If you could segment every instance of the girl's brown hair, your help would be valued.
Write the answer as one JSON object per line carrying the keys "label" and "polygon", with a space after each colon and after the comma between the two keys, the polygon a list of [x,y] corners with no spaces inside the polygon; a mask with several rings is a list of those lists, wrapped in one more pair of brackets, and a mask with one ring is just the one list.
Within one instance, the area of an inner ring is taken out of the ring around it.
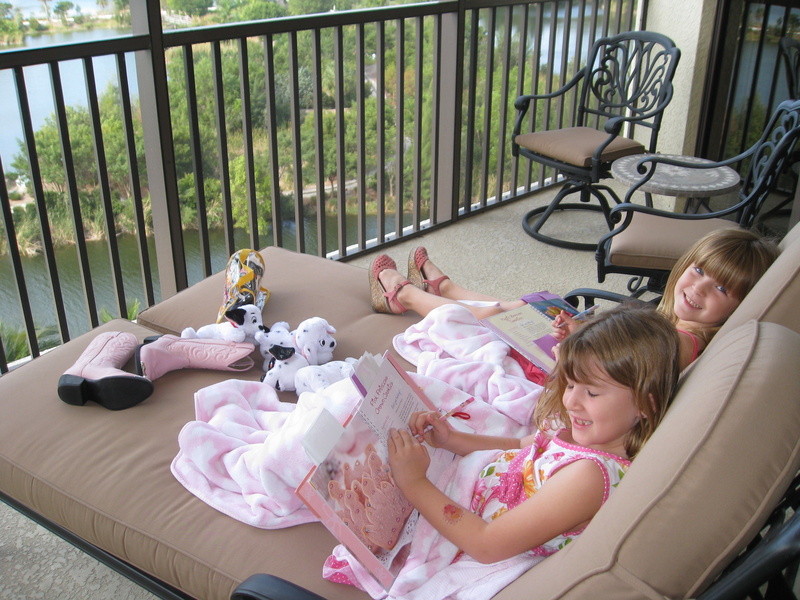
{"label": "girl's brown hair", "polygon": [[[724,287],[729,295],[740,301],[745,297],[778,256],[779,251],[776,243],[771,239],[763,237],[751,231],[739,228],[727,228],[709,233],[694,244],[678,261],[670,273],[658,309],[674,323],[678,322],[674,312],[674,293],[677,281],[689,267],[693,265],[702,269],[710,277]],[[707,343],[720,327],[715,327],[698,333]]]}
{"label": "girl's brown hair", "polygon": [[547,428],[555,419],[567,423],[565,407],[562,400],[568,381],[583,383],[598,380],[598,366],[604,371],[608,378],[632,391],[637,409],[642,415],[639,421],[629,433],[625,441],[625,449],[629,459],[634,457],[659,424],[674,393],[679,373],[678,361],[679,341],[676,329],[666,318],[648,305],[641,306],[624,304],[600,314],[565,339],[559,346],[559,360],[545,387],[534,411],[534,424],[540,428]]}

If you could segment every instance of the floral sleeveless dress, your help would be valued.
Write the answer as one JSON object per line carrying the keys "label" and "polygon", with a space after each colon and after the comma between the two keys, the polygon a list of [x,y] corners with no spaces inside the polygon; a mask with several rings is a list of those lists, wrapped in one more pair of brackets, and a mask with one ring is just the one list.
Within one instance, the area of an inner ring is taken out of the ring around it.
{"label": "floral sleeveless dress", "polygon": [[[535,493],[546,481],[560,469],[578,460],[591,460],[599,466],[604,475],[605,485],[603,503],[607,500],[611,491],[618,485],[631,462],[621,457],[565,442],[559,437],[561,430],[551,437],[539,430],[532,445],[524,449],[505,451],[482,470],[475,485],[470,510],[490,521],[520,504]],[[583,530],[562,533],[544,544],[527,552],[535,556],[549,556],[575,539]]]}

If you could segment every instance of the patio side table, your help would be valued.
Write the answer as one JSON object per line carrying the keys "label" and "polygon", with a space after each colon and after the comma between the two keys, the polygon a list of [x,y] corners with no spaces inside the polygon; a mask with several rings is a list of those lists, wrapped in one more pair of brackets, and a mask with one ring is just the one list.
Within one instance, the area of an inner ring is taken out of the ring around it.
{"label": "patio side table", "polygon": [[[695,212],[709,197],[721,195],[737,190],[742,182],[738,172],[727,166],[704,169],[694,169],[665,164],[657,164],[655,172],[650,180],[638,189],[644,193],[688,198],[684,212]],[[639,161],[647,155],[641,154],[622,157],[612,163],[611,172],[615,179],[630,186],[635,184],[644,176],[635,169]],[[683,162],[700,164],[713,162],[706,159],[690,156],[664,154],[659,156]]]}

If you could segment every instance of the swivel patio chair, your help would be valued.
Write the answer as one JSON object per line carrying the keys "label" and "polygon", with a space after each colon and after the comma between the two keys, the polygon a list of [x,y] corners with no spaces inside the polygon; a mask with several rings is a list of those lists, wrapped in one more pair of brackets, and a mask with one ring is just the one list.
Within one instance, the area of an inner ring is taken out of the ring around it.
{"label": "swivel patio chair", "polygon": [[[613,190],[598,182],[610,176],[610,165],[616,159],[626,155],[654,152],[663,114],[673,95],[672,81],[681,53],[670,39],[660,34],[644,31],[634,31],[598,39],[590,50],[586,64],[564,87],[547,94],[522,95],[516,99],[515,106],[518,112],[512,135],[512,154],[555,169],[567,177],[564,186],[548,206],[536,208],[525,215],[523,225],[527,233],[536,239],[549,244],[571,249],[594,250],[597,245],[557,239],[540,231],[554,211],[583,209],[602,212],[610,230],[613,225],[609,217],[610,206],[606,193],[618,204],[620,200]],[[523,132],[531,103],[560,98],[575,88],[578,106],[574,126],[551,130]],[[646,145],[632,138],[634,125],[650,129]],[[579,194],[580,203],[567,203],[562,201],[571,194]],[[599,204],[589,204],[593,196]]]}
{"label": "swivel patio chair", "polygon": [[[657,155],[642,157],[637,167],[643,178],[628,190],[624,202],[610,210],[610,219],[618,225],[601,239],[597,246],[598,281],[603,282],[607,274],[618,273],[631,275],[627,290],[637,297],[647,291],[660,293],[672,268],[680,257],[694,242],[710,232],[725,227],[752,227],[764,203],[784,168],[788,165],[800,133],[800,100],[788,100],[781,103],[771,117],[760,139],[748,150],[727,160],[706,163],[682,162]],[[714,168],[738,163],[749,158],[749,165],[736,200],[731,206],[713,212],[692,214],[670,212],[632,203],[630,198],[652,177],[659,165],[670,165],[691,169]]]}

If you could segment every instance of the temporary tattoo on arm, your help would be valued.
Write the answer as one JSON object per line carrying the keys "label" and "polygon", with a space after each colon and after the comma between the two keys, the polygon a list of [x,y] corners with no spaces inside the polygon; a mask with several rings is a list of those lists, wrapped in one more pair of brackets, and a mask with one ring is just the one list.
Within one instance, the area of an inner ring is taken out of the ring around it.
{"label": "temporary tattoo on arm", "polygon": [[445,521],[449,524],[453,525],[457,523],[462,517],[464,513],[464,509],[458,506],[451,504],[446,504],[443,509],[444,517]]}

